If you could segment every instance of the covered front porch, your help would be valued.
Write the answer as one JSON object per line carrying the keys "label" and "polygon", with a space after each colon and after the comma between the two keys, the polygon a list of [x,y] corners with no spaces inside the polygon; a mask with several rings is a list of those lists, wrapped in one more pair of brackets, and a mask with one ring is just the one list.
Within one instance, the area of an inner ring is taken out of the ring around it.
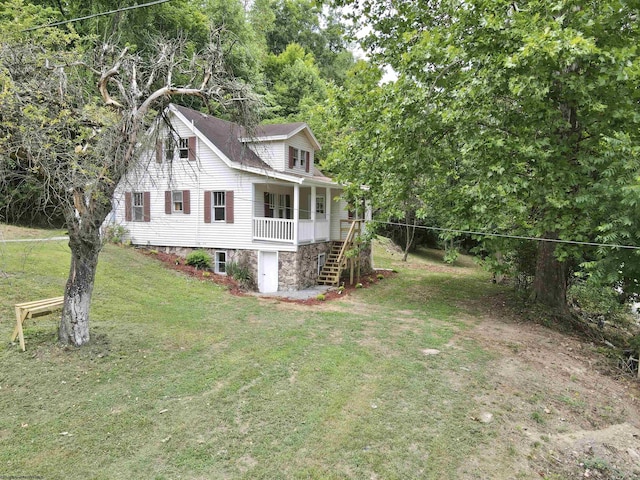
{"label": "covered front porch", "polygon": [[[254,209],[252,222],[253,240],[261,241],[280,242],[297,245],[331,240],[332,206],[332,187],[271,184],[254,184]],[[339,212],[335,211],[336,219]]]}

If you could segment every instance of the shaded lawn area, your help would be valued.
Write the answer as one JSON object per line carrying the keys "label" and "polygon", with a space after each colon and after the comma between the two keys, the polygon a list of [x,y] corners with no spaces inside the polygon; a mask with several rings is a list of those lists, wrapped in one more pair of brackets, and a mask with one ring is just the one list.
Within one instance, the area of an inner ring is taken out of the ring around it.
{"label": "shaded lawn area", "polygon": [[[419,268],[436,260],[412,256],[413,268],[406,268],[381,250],[379,265],[400,268],[398,276],[343,299],[316,306],[304,306],[253,297],[231,296],[221,287],[167,270],[156,260],[125,248],[106,246],[101,256],[92,309],[92,344],[78,350],[55,345],[57,317],[49,317],[26,324],[26,354],[8,342],[15,322],[12,304],[62,294],[70,256],[65,241],[26,247],[24,243],[0,245],[0,364],[0,475],[39,475],[46,479],[303,478],[415,478],[454,479],[468,457],[493,440],[494,425],[477,423],[474,396],[483,383],[490,356],[471,341],[456,350],[445,347],[452,337],[470,326],[465,302],[497,291],[485,275],[467,264],[450,273]],[[442,354],[426,356],[422,349],[442,349]]]}

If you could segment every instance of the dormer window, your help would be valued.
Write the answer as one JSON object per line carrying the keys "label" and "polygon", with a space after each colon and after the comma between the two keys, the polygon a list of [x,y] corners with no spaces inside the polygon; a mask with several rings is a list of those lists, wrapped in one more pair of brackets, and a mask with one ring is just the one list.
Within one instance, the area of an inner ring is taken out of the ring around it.
{"label": "dormer window", "polygon": [[301,169],[305,171],[305,172],[309,172],[310,168],[310,160],[311,156],[310,152],[302,149],[289,146],[289,169]]}

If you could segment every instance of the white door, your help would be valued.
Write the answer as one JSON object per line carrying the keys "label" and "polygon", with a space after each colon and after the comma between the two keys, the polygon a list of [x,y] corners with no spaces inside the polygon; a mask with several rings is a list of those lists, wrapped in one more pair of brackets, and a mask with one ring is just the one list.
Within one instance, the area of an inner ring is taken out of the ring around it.
{"label": "white door", "polygon": [[270,293],[278,291],[278,252],[259,252],[258,286],[260,293]]}

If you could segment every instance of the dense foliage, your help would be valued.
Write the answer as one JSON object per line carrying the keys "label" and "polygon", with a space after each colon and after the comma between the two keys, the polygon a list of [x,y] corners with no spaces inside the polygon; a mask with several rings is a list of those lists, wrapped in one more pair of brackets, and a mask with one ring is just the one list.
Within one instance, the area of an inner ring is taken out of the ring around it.
{"label": "dense foliage", "polygon": [[[350,132],[350,143],[368,144],[373,131],[382,133],[373,152],[378,163],[387,158],[395,179],[398,171],[414,172],[415,183],[424,182],[417,193],[423,204],[438,208],[440,225],[462,229],[561,240],[639,245],[640,209],[640,91],[637,84],[640,78],[638,3],[623,1],[589,2],[566,0],[554,2],[540,1],[368,1],[344,2],[354,8],[354,19],[373,27],[365,42],[377,62],[391,64],[401,77],[398,83],[411,108],[403,108],[401,124],[389,122],[389,115],[402,107],[402,98],[394,102],[380,101],[374,87],[371,101],[354,106],[360,114],[344,114],[345,125],[356,117],[367,123]],[[637,287],[638,250],[586,247],[545,241],[538,244],[532,286],[533,297],[559,310],[565,309],[567,284],[575,273],[602,277],[610,285],[618,282],[627,293]],[[349,159],[342,172],[354,182],[368,181],[384,175],[360,170],[348,143],[337,154]],[[516,250],[520,241],[477,238],[494,260]],[[407,142],[414,142],[413,155],[398,154]],[[373,196],[390,195],[386,188],[370,190]],[[392,194],[398,191],[391,181]],[[344,96],[352,96],[345,86]],[[384,87],[390,93],[395,86]]]}

